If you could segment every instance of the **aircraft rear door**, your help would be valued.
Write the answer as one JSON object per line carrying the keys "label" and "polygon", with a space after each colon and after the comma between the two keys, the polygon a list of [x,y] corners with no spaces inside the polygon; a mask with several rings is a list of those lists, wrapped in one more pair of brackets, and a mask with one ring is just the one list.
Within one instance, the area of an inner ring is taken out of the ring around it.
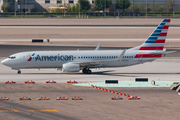
{"label": "aircraft rear door", "polygon": [[141,63],[142,63],[143,57],[142,59],[142,55],[141,51],[138,55],[138,62]]}

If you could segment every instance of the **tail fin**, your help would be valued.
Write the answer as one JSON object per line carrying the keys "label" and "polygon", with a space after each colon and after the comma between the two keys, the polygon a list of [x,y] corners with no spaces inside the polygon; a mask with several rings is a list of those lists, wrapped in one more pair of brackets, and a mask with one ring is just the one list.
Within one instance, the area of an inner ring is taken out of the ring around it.
{"label": "tail fin", "polygon": [[144,43],[140,46],[139,50],[163,50],[165,41],[166,39],[167,34],[170,22],[170,19],[164,19],[154,31]]}

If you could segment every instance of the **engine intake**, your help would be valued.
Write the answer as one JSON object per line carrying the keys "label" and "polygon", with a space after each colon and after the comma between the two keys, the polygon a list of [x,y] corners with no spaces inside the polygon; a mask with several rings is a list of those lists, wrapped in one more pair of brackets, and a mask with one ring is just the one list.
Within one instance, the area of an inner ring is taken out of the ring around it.
{"label": "engine intake", "polygon": [[78,72],[80,70],[80,66],[77,64],[69,63],[65,63],[67,64],[63,64],[62,71],[65,72]]}

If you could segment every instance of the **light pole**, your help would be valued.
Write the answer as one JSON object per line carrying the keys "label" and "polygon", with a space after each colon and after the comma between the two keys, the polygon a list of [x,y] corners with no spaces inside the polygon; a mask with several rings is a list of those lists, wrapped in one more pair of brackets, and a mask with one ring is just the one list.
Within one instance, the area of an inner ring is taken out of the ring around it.
{"label": "light pole", "polygon": [[80,0],[79,1],[79,19],[80,17]]}
{"label": "light pole", "polygon": [[26,5],[27,3],[26,2],[28,1],[25,0],[25,19],[26,17]]}
{"label": "light pole", "polygon": [[16,0],[14,0],[14,6],[15,18],[16,16]]}
{"label": "light pole", "polygon": [[106,0],[105,1],[104,11],[104,15],[106,18]]}
{"label": "light pole", "polygon": [[154,16],[154,0],[153,1],[153,18]]}
{"label": "light pole", "polygon": [[175,0],[172,0],[173,4],[173,18],[175,14],[175,12],[174,7],[175,9],[175,3],[174,5]]}
{"label": "light pole", "polygon": [[146,1],[146,19],[147,17],[147,0]]}
{"label": "light pole", "polygon": [[134,0],[133,1],[133,17],[134,15]]}
{"label": "light pole", "polygon": [[64,1],[64,9],[63,7],[64,11],[64,18],[65,16],[65,8],[64,10],[65,6],[65,0]]}

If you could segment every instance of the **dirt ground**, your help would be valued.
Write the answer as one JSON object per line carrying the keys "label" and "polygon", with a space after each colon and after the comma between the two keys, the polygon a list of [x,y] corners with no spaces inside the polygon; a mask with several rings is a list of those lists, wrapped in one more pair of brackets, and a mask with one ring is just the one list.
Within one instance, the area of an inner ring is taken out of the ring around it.
{"label": "dirt ground", "polygon": [[[79,120],[90,119],[88,120],[97,119],[104,119],[108,120],[117,119],[137,119],[135,120],[143,119],[154,120],[152,119],[161,120],[167,120],[172,119],[174,120],[179,119],[179,112],[177,112],[179,105],[179,96],[176,91],[172,91],[168,88],[106,88],[116,91],[124,93],[141,97],[140,100],[130,100],[126,97],[103,91],[89,87],[81,87],[64,84],[63,83],[51,84],[39,83],[34,85],[21,83],[6,85],[2,83],[0,85],[0,91],[1,96],[5,96],[9,98],[9,101],[0,101],[0,108],[6,110],[17,110],[21,111],[16,113],[12,112],[5,112],[7,113],[0,112],[1,119],[16,119],[20,120],[31,119],[59,119],[68,120],[72,119]],[[71,100],[63,101],[58,101],[54,99],[61,96],[70,98],[75,97],[80,97],[84,99],[81,101],[75,101]],[[28,110],[59,110],[59,112],[31,112]],[[40,97],[50,97],[50,101],[39,101],[36,99]],[[29,101],[23,101],[17,100],[21,97],[29,97],[33,100]],[[110,98],[116,96],[123,97],[123,100],[111,100]]]}

